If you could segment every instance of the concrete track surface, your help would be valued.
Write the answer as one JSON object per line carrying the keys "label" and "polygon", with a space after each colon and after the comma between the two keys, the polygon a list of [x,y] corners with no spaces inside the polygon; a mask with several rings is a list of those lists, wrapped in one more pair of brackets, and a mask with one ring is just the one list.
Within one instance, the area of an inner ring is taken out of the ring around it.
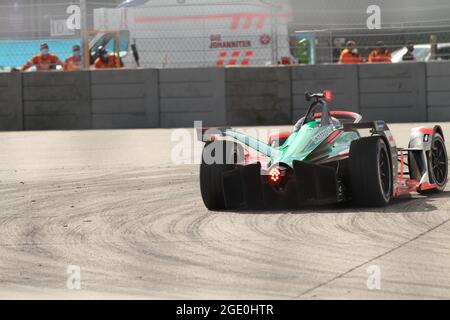
{"label": "concrete track surface", "polygon": [[[197,165],[174,165],[171,161],[171,130],[126,130],[120,131],[43,132],[0,133],[0,298],[74,299],[91,298],[120,299],[318,299],[450,298],[450,192],[428,198],[417,195],[396,201],[385,209],[360,210],[349,207],[305,209],[293,212],[208,212],[204,207],[199,193]],[[71,264],[81,267],[81,291],[67,290],[67,269]],[[374,265],[381,269],[381,290],[369,290],[367,268]],[[407,144],[410,125],[392,125],[392,132],[401,146]],[[445,132],[450,135],[450,124],[443,124]]]}

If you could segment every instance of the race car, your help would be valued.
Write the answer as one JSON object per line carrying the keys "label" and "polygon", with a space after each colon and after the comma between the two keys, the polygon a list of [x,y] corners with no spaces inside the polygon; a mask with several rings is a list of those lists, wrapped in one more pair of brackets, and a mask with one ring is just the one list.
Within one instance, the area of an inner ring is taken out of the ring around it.
{"label": "race car", "polygon": [[[267,143],[229,128],[197,128],[199,140],[205,143],[200,170],[200,186],[203,202],[209,210],[284,208],[298,208],[304,206],[349,202],[365,207],[378,207],[388,205],[393,198],[407,195],[413,192],[424,194],[444,191],[448,181],[448,160],[443,131],[440,126],[428,127],[420,127],[412,129],[408,148],[398,148],[388,126],[384,121],[362,123],[362,116],[354,112],[342,111],[330,111],[328,104],[332,99],[332,91],[326,91],[318,94],[306,93],[306,99],[311,104],[305,116],[297,122],[292,132],[271,136]],[[250,157],[248,151],[253,149],[258,153],[258,157]]]}

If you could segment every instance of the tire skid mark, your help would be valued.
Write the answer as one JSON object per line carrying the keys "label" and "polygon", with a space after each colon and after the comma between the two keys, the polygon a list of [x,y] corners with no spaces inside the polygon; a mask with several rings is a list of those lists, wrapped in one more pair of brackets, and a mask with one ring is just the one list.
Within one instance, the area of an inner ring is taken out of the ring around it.
{"label": "tire skid mark", "polygon": [[388,255],[406,246],[428,234],[434,231],[450,222],[450,217],[448,219],[421,233],[412,238],[381,254],[361,263],[342,273],[332,278],[327,281],[307,290],[296,296],[292,299],[298,299],[316,290],[329,284],[334,281],[344,277],[354,271],[362,267]]}
{"label": "tire skid mark", "polygon": [[338,273],[342,274],[360,261],[370,261],[371,257],[382,255],[394,246],[402,244],[413,235],[443,220],[443,214],[437,213],[420,214],[421,210],[434,205],[448,209],[448,203],[444,198],[416,199],[401,201],[384,210],[355,210],[351,208],[328,208],[317,210],[306,209],[293,212],[238,213],[234,212],[212,213],[205,209],[200,197],[196,167],[129,168],[97,170],[47,171],[52,177],[49,181],[40,177],[22,185],[8,184],[8,197],[0,199],[0,282],[55,288],[61,287],[65,280],[65,266],[76,263],[82,267],[85,287],[96,291],[132,293],[171,298],[214,297],[241,298],[288,298],[324,283]]}

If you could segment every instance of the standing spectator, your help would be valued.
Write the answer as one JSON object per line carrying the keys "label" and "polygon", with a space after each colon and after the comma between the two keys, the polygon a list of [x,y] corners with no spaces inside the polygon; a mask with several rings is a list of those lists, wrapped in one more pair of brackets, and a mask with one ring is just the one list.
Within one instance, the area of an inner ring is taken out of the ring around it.
{"label": "standing spectator", "polygon": [[124,66],[122,60],[115,55],[113,54],[108,54],[107,50],[104,48],[100,48],[99,51],[99,58],[95,61],[94,68],[97,69],[118,68],[123,68]]}
{"label": "standing spectator", "polygon": [[377,48],[372,51],[369,55],[368,63],[392,63],[392,56],[390,51],[386,48],[385,44],[381,41],[377,42]]}
{"label": "standing spectator", "polygon": [[408,41],[407,46],[407,50],[409,50],[405,54],[402,59],[404,61],[416,61],[416,59],[413,53],[415,49],[414,47],[414,43],[412,41]]}
{"label": "standing spectator", "polygon": [[35,56],[20,69],[21,71],[25,71],[29,69],[35,65],[37,71],[47,71],[56,70],[58,66],[63,66],[63,62],[55,55],[51,54],[49,51],[49,47],[47,43],[43,43],[40,47],[40,51],[41,53]]}
{"label": "standing spectator", "polygon": [[354,64],[363,63],[364,61],[363,57],[360,55],[355,41],[348,41],[346,47],[342,52],[339,61],[340,64]]}
{"label": "standing spectator", "polygon": [[64,71],[79,71],[83,70],[83,65],[82,61],[81,48],[79,45],[74,45],[72,49],[73,51],[73,55],[66,59],[65,63],[64,64]]}

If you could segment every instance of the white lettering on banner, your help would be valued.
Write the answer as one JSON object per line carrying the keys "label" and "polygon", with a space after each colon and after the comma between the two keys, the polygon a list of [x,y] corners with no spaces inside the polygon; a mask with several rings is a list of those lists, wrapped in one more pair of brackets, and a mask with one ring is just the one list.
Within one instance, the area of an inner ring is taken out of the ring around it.
{"label": "white lettering on banner", "polygon": [[247,48],[252,47],[252,45],[251,41],[221,41],[219,42],[211,42],[210,47],[210,49],[223,48]]}
{"label": "white lettering on banner", "polygon": [[252,42],[248,40],[242,41],[222,41],[222,35],[218,34],[215,34],[210,36],[210,42],[211,40],[210,49],[225,48],[245,48],[252,47]]}

